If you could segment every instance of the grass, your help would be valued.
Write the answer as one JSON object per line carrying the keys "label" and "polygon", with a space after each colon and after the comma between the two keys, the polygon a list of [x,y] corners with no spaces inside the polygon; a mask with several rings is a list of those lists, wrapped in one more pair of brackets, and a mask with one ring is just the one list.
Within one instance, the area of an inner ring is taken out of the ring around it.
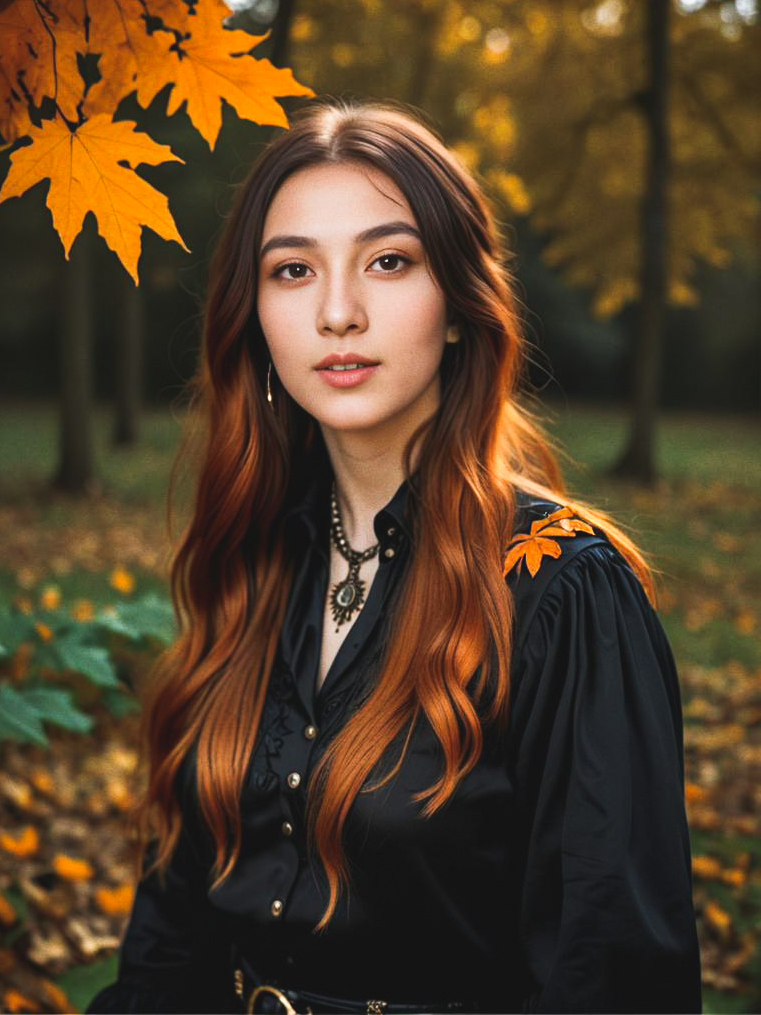
{"label": "grass", "polygon": [[[748,1012],[761,1005],[761,950],[755,942],[761,904],[761,850],[756,817],[761,766],[761,528],[757,523],[761,501],[761,424],[757,418],[664,413],[659,426],[658,457],[662,478],[649,490],[611,479],[605,472],[622,446],[627,424],[622,412],[592,407],[550,406],[547,427],[571,457],[565,469],[572,493],[613,514],[649,557],[658,574],[662,617],[680,670],[685,708],[685,753],[688,785],[693,799],[689,813],[694,854],[718,860],[722,874],[695,880],[695,897],[703,948],[706,1013]],[[7,534],[7,551],[0,562],[0,601],[23,589],[32,596],[49,581],[58,585],[65,601],[78,596],[108,601],[110,568],[123,565],[136,576],[136,592],[165,586],[164,498],[173,455],[181,434],[181,421],[167,409],[152,409],[143,414],[139,447],[115,450],[110,445],[111,415],[105,406],[95,410],[95,448],[100,490],[84,502],[51,493],[45,485],[56,464],[56,415],[53,407],[18,405],[5,409],[0,420],[0,523]]]}

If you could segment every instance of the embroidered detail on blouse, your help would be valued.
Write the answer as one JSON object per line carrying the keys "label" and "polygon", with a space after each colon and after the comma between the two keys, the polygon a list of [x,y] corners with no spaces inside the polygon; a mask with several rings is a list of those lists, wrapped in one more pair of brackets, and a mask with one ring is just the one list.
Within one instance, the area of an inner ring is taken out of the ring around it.
{"label": "embroidered detail on blouse", "polygon": [[295,691],[293,675],[277,662],[271,679],[270,692],[267,696],[251,764],[250,781],[259,793],[270,792],[278,785],[279,781],[273,765],[273,759],[278,758],[282,750],[285,738],[293,734],[294,728],[289,721],[292,717],[292,698]]}
{"label": "embroidered detail on blouse", "polygon": [[593,533],[593,527],[575,515],[570,507],[565,507],[533,522],[529,532],[514,535],[510,542],[504,564],[503,574],[507,575],[516,565],[519,573],[524,560],[532,577],[536,576],[544,556],[548,555],[554,558],[561,556],[561,545],[554,539],[548,537],[575,537],[577,531]]}

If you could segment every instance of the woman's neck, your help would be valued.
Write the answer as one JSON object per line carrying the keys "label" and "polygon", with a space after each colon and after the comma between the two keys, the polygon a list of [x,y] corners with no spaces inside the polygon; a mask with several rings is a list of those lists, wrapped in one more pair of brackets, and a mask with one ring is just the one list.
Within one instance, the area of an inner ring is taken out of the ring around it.
{"label": "woman's neck", "polygon": [[405,478],[400,450],[396,448],[379,448],[357,440],[356,435],[326,434],[325,441],[335,477],[339,508],[345,534],[351,547],[362,551],[377,541],[373,525],[375,515],[388,503]]}

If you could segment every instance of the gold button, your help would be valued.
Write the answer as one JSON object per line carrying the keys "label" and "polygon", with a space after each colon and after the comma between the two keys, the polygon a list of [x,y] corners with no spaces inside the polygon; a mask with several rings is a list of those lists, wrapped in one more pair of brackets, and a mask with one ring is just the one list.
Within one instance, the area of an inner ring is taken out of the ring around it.
{"label": "gold button", "polygon": [[278,917],[281,915],[283,908],[283,902],[279,899],[275,899],[271,905],[271,912],[273,916]]}
{"label": "gold button", "polygon": [[395,550],[391,547],[389,547],[384,550],[384,556],[387,558],[391,558],[395,555]]}
{"label": "gold button", "polygon": [[315,726],[310,724],[305,727],[303,731],[305,738],[309,740],[313,740],[316,736],[317,730]]}
{"label": "gold button", "polygon": [[282,833],[287,836],[292,835],[293,831],[293,827],[290,822],[284,821],[281,827]]}
{"label": "gold button", "polygon": [[301,780],[301,776],[296,772],[291,772],[287,777],[287,782],[289,787],[293,789],[297,788],[299,785]]}

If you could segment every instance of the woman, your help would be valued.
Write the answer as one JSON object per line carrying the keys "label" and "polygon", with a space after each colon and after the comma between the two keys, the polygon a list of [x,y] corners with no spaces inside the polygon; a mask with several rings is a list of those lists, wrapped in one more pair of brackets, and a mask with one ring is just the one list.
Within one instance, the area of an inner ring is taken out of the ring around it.
{"label": "woman", "polygon": [[319,101],[308,103],[263,155],[241,187],[213,262],[196,392],[206,435],[194,512],[174,565],[172,587],[183,630],[151,685],[145,712],[150,781],[139,814],[144,842],[151,838],[120,956],[119,979],[92,1001],[89,1012],[700,1011],[699,961],[691,897],[689,841],[684,811],[680,701],[676,674],[666,639],[648,600],[652,583],[638,550],[601,513],[568,502],[548,443],[517,399],[522,347],[515,305],[492,218],[476,183],[436,136],[413,115],[394,105]]}

